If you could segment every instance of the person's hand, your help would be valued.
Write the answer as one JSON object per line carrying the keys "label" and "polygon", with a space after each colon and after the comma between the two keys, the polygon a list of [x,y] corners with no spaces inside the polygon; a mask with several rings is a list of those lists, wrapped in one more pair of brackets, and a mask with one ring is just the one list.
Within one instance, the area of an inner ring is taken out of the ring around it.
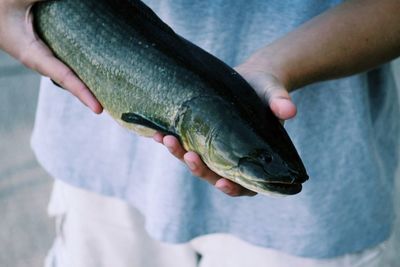
{"label": "person's hand", "polygon": [[[254,89],[263,102],[270,107],[274,114],[281,120],[285,120],[294,117],[296,114],[296,108],[291,100],[288,92],[280,81],[273,75],[258,70],[253,66],[244,64],[237,67],[236,69],[248,82]],[[177,138],[171,135],[164,136],[162,133],[158,132],[153,137],[155,141],[166,146],[173,156],[186,163],[192,174],[205,180],[230,196],[254,196],[256,193],[245,188],[240,185],[220,176],[208,168],[202,160],[199,155],[194,152],[187,151],[182,147]]]}
{"label": "person's hand", "polygon": [[26,66],[36,71],[45,76],[49,77],[63,88],[70,92],[78,98],[95,113],[102,113],[102,106],[82,81],[76,76],[72,70],[54,56],[50,49],[42,42],[34,32],[33,23],[33,17],[31,13],[31,6],[39,0],[0,0],[0,48],[21,62]]}

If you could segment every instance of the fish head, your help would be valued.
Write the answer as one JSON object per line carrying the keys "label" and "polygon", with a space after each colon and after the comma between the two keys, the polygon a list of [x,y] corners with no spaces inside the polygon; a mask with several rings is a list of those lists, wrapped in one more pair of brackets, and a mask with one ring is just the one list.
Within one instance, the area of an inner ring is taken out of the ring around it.
{"label": "fish head", "polygon": [[208,146],[207,161],[212,170],[214,166],[221,176],[225,177],[251,190],[262,194],[271,195],[291,195],[299,193],[302,189],[302,184],[307,178],[293,166],[282,158],[279,153],[253,131],[249,131],[249,127],[244,127],[240,128],[236,127],[234,131],[228,131],[228,129],[220,129],[219,133],[214,135]]}
{"label": "fish head", "polygon": [[240,184],[245,184],[249,189],[254,188],[260,193],[269,194],[291,195],[299,193],[302,189],[302,182],[298,180],[299,173],[288,166],[285,161],[283,161],[279,155],[275,153],[271,153],[271,150],[267,149],[256,149],[247,155],[238,159],[237,172],[240,175],[236,178]]}
{"label": "fish head", "polygon": [[[300,160],[290,141],[278,139],[283,133],[273,133],[264,136],[259,129],[242,118],[241,114],[235,110],[235,107],[223,103],[217,98],[202,98],[197,98],[191,102],[190,108],[186,108],[179,121],[179,135],[186,150],[197,152],[209,168],[219,175],[258,193],[270,195],[291,195],[301,192],[302,184],[308,177],[302,165],[298,164]],[[276,120],[278,125],[280,127],[279,121]],[[272,126],[269,130],[273,130]]]}

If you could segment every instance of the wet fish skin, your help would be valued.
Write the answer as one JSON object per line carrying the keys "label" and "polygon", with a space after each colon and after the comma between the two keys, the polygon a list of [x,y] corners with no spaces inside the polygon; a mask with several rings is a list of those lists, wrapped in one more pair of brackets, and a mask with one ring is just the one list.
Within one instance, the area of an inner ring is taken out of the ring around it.
{"label": "wet fish skin", "polygon": [[72,68],[79,77],[85,82],[112,117],[125,127],[147,136],[152,135],[155,130],[174,135],[178,137],[185,149],[197,152],[210,169],[256,192],[267,194],[295,194],[301,191],[303,182],[309,179],[304,166],[285,130],[269,109],[265,108],[253,90],[239,74],[219,60],[176,34],[139,0],[88,0],[84,1],[72,0],[62,1],[45,1],[34,6],[34,21],[37,32],[59,58]]}

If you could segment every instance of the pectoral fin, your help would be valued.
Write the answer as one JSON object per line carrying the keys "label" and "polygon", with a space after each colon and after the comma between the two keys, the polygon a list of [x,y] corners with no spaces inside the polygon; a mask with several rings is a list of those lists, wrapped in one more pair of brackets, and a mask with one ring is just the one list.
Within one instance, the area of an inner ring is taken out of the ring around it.
{"label": "pectoral fin", "polygon": [[147,119],[140,115],[133,113],[123,113],[121,116],[121,120],[126,123],[139,125],[146,128],[150,129],[154,131],[162,132],[163,134],[176,136],[177,135],[173,133],[168,130],[162,126],[154,122]]}

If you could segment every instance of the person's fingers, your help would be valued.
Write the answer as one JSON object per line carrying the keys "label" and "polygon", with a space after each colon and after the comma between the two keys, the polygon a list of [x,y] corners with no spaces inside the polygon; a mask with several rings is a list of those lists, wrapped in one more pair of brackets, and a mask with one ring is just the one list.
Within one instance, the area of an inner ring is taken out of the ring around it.
{"label": "person's fingers", "polygon": [[170,153],[174,155],[177,158],[181,160],[183,160],[184,155],[187,151],[182,147],[178,139],[175,137],[171,135],[168,135],[163,137],[162,142],[168,149]]}
{"label": "person's fingers", "polygon": [[223,178],[220,179],[216,181],[215,187],[219,189],[225,193],[233,197],[238,196],[253,196],[257,195],[257,193],[243,187],[227,179]]}
{"label": "person's fingers", "polygon": [[163,134],[160,132],[156,132],[153,136],[153,140],[157,142],[158,143],[163,144],[163,142],[164,134]]}
{"label": "person's fingers", "polygon": [[187,152],[182,146],[177,138],[171,135],[164,136],[161,132],[157,132],[153,135],[153,139],[157,142],[163,144],[168,148],[169,152],[177,158],[184,161],[187,165],[191,171],[193,175],[201,178],[205,180],[211,184],[216,186],[218,189],[231,196],[253,196],[257,194],[239,185],[220,176],[208,168],[197,153],[193,152]]}
{"label": "person's fingers", "polygon": [[208,168],[197,154],[193,152],[187,152],[184,156],[184,160],[188,166],[192,173],[192,174],[205,180],[226,194],[233,197],[240,196],[253,196],[257,194],[227,179],[220,176]]}
{"label": "person's fingers", "polygon": [[186,164],[187,164],[193,175],[197,176],[205,180],[211,184],[214,185],[221,177],[217,174],[208,168],[205,164],[201,159],[199,155],[194,152],[188,152],[184,154],[184,160]]}
{"label": "person's fingers", "polygon": [[21,62],[28,67],[44,75],[49,77],[63,88],[69,91],[79,99],[96,113],[101,113],[102,109],[101,105],[84,83],[78,78],[72,70],[54,56],[50,50],[40,39],[34,39],[28,46],[19,58]]}

